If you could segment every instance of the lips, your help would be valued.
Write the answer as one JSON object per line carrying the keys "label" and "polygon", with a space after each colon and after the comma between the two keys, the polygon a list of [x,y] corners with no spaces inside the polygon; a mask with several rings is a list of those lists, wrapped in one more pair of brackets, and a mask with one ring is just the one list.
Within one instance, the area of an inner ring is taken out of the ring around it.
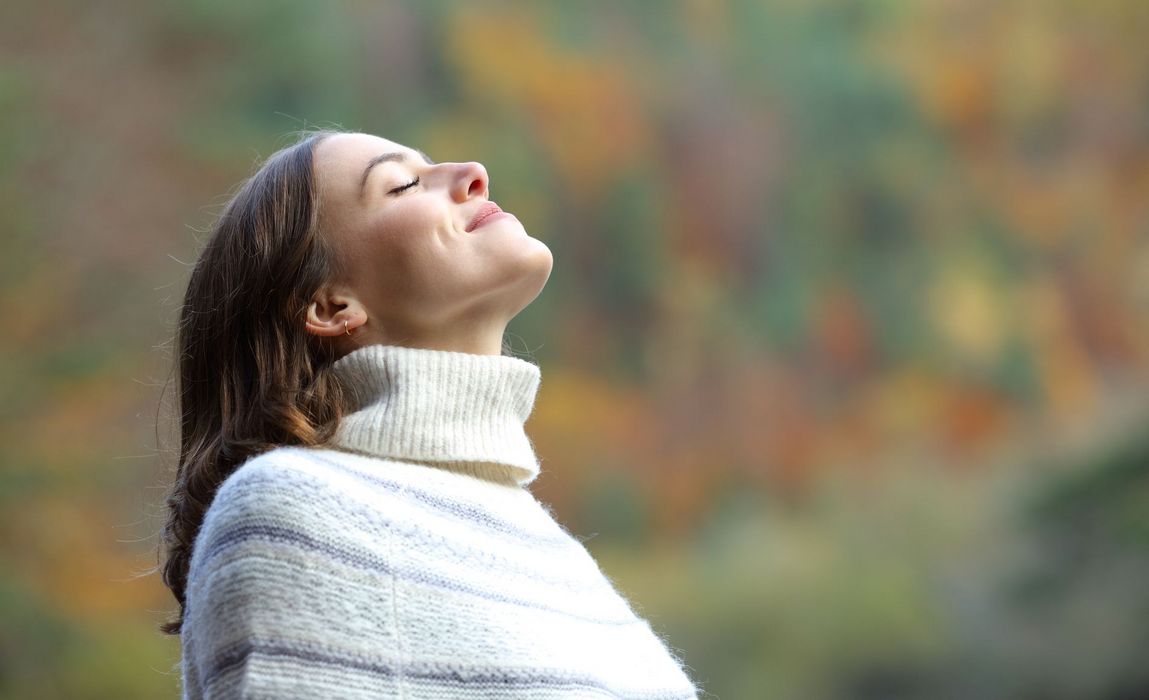
{"label": "lips", "polygon": [[499,213],[503,213],[500,207],[492,201],[487,201],[479,208],[474,217],[467,226],[465,231],[470,232],[477,228],[488,218]]}

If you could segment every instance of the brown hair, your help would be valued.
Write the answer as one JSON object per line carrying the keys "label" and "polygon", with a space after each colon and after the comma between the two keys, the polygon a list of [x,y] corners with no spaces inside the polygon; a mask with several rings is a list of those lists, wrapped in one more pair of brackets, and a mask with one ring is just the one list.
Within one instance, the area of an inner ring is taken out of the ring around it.
{"label": "brown hair", "polygon": [[161,578],[179,603],[179,617],[159,626],[164,634],[179,635],[184,621],[186,586],[192,545],[219,485],[246,460],[277,445],[316,445],[328,440],[345,409],[345,394],[329,369],[337,354],[333,343],[304,331],[305,310],[323,284],[335,276],[337,260],[317,229],[319,199],[313,165],[315,145],[336,131],[304,132],[293,144],[272,154],[225,205],[191,274],[182,306],[176,337],[180,447],[174,483],[166,499],[168,515],[159,547],[167,552]]}

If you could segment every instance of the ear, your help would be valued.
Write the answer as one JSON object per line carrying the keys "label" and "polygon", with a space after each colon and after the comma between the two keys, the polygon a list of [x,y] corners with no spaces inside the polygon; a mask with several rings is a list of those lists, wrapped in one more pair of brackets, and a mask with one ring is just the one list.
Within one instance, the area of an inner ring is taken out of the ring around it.
{"label": "ear", "polygon": [[305,327],[308,332],[322,337],[333,337],[345,334],[364,324],[367,319],[366,311],[354,297],[321,289],[307,309]]}

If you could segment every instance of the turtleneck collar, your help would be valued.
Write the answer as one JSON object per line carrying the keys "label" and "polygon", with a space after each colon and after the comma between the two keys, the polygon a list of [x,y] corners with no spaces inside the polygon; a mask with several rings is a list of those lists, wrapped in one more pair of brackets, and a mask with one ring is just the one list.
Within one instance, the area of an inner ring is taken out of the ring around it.
{"label": "turtleneck collar", "polygon": [[333,447],[381,458],[430,464],[495,481],[525,485],[536,479],[540,466],[524,426],[532,410],[540,381],[540,367],[524,360],[504,355],[486,355],[389,345],[369,345],[353,351],[333,363],[333,371],[351,394],[353,410],[342,419],[331,442]]}

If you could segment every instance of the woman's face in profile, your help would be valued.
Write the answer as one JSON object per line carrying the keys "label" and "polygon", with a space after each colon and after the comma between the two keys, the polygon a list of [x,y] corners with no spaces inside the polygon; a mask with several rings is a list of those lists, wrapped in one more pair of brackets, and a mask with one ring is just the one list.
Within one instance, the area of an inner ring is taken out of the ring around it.
{"label": "woman's face in profile", "polygon": [[460,324],[505,323],[538,295],[549,276],[553,261],[547,245],[528,235],[518,218],[490,207],[487,171],[479,163],[434,163],[420,151],[368,134],[336,134],[323,139],[316,148],[314,166],[318,185],[320,235],[331,245],[344,270],[343,279],[333,281],[332,289],[360,302],[368,318],[393,333],[424,337],[439,328],[458,328]]}

